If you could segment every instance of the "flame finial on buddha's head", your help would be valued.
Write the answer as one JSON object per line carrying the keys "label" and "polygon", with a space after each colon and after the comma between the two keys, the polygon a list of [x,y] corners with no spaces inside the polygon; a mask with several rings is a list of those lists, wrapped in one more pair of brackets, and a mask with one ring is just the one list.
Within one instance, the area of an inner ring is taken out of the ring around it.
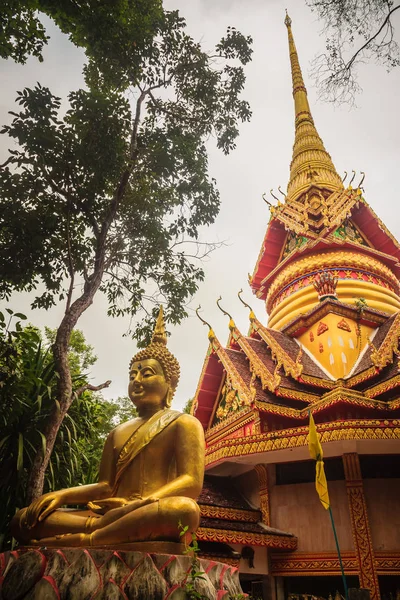
{"label": "flame finial on buddha's head", "polygon": [[167,407],[169,406],[178,383],[180,374],[180,366],[177,360],[167,348],[167,337],[165,328],[165,324],[162,305],[160,308],[150,344],[145,348],[134,355],[130,362],[130,369],[134,362],[150,359],[154,359],[159,362],[163,370],[166,380],[171,384],[171,392],[168,397],[167,403]]}

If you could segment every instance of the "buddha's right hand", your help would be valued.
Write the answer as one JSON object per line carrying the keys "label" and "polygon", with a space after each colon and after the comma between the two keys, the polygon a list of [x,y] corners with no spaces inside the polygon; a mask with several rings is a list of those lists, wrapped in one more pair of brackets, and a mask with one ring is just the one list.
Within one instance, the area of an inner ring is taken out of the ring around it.
{"label": "buddha's right hand", "polygon": [[121,507],[125,506],[130,502],[126,498],[118,497],[107,498],[102,500],[98,500],[92,501],[87,504],[87,507],[94,512],[98,514],[106,514],[110,510]]}
{"label": "buddha's right hand", "polygon": [[42,521],[52,512],[63,505],[65,501],[62,493],[60,491],[56,492],[51,492],[43,495],[29,505],[26,511],[25,521],[28,529],[33,528],[37,523]]}

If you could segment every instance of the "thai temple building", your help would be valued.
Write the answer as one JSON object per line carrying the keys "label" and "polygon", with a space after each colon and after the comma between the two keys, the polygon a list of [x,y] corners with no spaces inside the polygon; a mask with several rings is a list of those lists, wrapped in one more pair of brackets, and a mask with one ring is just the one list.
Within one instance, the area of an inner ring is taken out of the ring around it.
{"label": "thai temple building", "polygon": [[314,125],[291,28],[291,19],[287,16],[285,22],[288,34],[295,114],[295,136],[289,181],[285,200],[270,208],[270,219],[250,283],[253,293],[265,302],[267,316],[257,316],[238,294],[249,316],[249,332],[241,332],[220,301],[220,308],[227,316],[229,338],[225,346],[209,325],[209,343],[192,410],[204,426],[206,441],[206,478],[200,502],[202,517],[198,538],[202,554],[240,567],[243,590],[256,598],[286,600],[308,594],[327,598],[343,591],[340,567],[329,512],[324,509],[315,490],[315,461],[310,459],[308,448],[309,411],[313,415],[322,444],[331,505],[349,587],[369,588],[371,600],[395,599],[400,589],[400,287],[400,245],[363,198],[362,180],[344,184]]}

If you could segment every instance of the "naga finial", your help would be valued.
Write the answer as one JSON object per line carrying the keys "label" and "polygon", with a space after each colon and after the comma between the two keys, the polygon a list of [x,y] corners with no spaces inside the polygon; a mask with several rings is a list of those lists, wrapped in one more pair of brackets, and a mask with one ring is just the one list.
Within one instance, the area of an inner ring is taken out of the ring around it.
{"label": "naga finial", "polygon": [[353,181],[356,175],[356,171],[352,170],[353,175],[349,183],[349,187],[351,187]]}
{"label": "naga finial", "polygon": [[278,204],[280,205],[281,203],[279,199],[279,198],[276,197],[273,192],[273,189],[271,189],[270,192],[271,196],[276,200],[277,200]]}
{"label": "naga finial", "polygon": [[348,175],[347,171],[344,171],[344,175],[342,179],[343,184],[344,183]]}
{"label": "naga finial", "polygon": [[267,194],[263,193],[262,196],[262,198],[267,205],[271,208],[273,207],[272,203],[271,203],[267,200],[265,196]]}
{"label": "naga finial", "polygon": [[240,289],[240,290],[237,295],[242,304],[250,310],[250,316],[249,314],[250,321],[253,321],[255,319],[255,315],[253,310],[249,304],[248,304],[242,299],[241,294],[243,293],[243,289]]}
{"label": "naga finial", "polygon": [[278,186],[278,190],[284,197],[286,200],[286,194],[282,191],[280,186]]}
{"label": "naga finial", "polygon": [[197,309],[195,309],[195,311],[197,316],[201,322],[209,328],[208,337],[211,342],[215,337],[215,335],[212,326],[205,320],[200,316],[199,312],[201,308],[201,307],[200,303]]}
{"label": "naga finial", "polygon": [[336,290],[338,282],[338,277],[334,277],[329,271],[321,271],[315,278],[313,282],[314,287],[318,293],[318,297],[321,302],[328,298],[337,299],[338,298]]}
{"label": "naga finial", "polygon": [[362,178],[359,183],[358,186],[359,189],[363,189],[361,187],[364,181],[365,177],[365,173],[361,171],[360,173],[362,176]]}
{"label": "naga finial", "polygon": [[220,296],[217,300],[216,302],[218,307],[224,315],[228,316],[230,320],[229,324],[229,328],[232,329],[235,327],[235,324],[233,319],[231,315],[221,307],[220,302],[222,300],[222,296]]}

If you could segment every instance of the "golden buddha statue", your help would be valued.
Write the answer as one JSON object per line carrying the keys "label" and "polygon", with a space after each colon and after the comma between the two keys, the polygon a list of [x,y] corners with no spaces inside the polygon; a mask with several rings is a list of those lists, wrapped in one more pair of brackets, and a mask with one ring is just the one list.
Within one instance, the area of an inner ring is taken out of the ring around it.
{"label": "golden buddha statue", "polygon": [[[16,514],[12,524],[13,535],[20,543],[45,546],[112,546],[159,540],[174,542],[181,541],[178,523],[188,527],[185,537],[189,538],[199,525],[200,511],[195,500],[201,491],[204,472],[204,438],[202,426],[196,417],[169,409],[179,378],[179,363],[166,347],[166,338],[162,307],[161,308],[150,345],[136,354],[130,364],[129,396],[137,409],[138,417],[121,424],[110,433],[105,444],[100,465],[98,483],[46,493]],[[66,505],[87,505],[87,510],[60,508]]]}

